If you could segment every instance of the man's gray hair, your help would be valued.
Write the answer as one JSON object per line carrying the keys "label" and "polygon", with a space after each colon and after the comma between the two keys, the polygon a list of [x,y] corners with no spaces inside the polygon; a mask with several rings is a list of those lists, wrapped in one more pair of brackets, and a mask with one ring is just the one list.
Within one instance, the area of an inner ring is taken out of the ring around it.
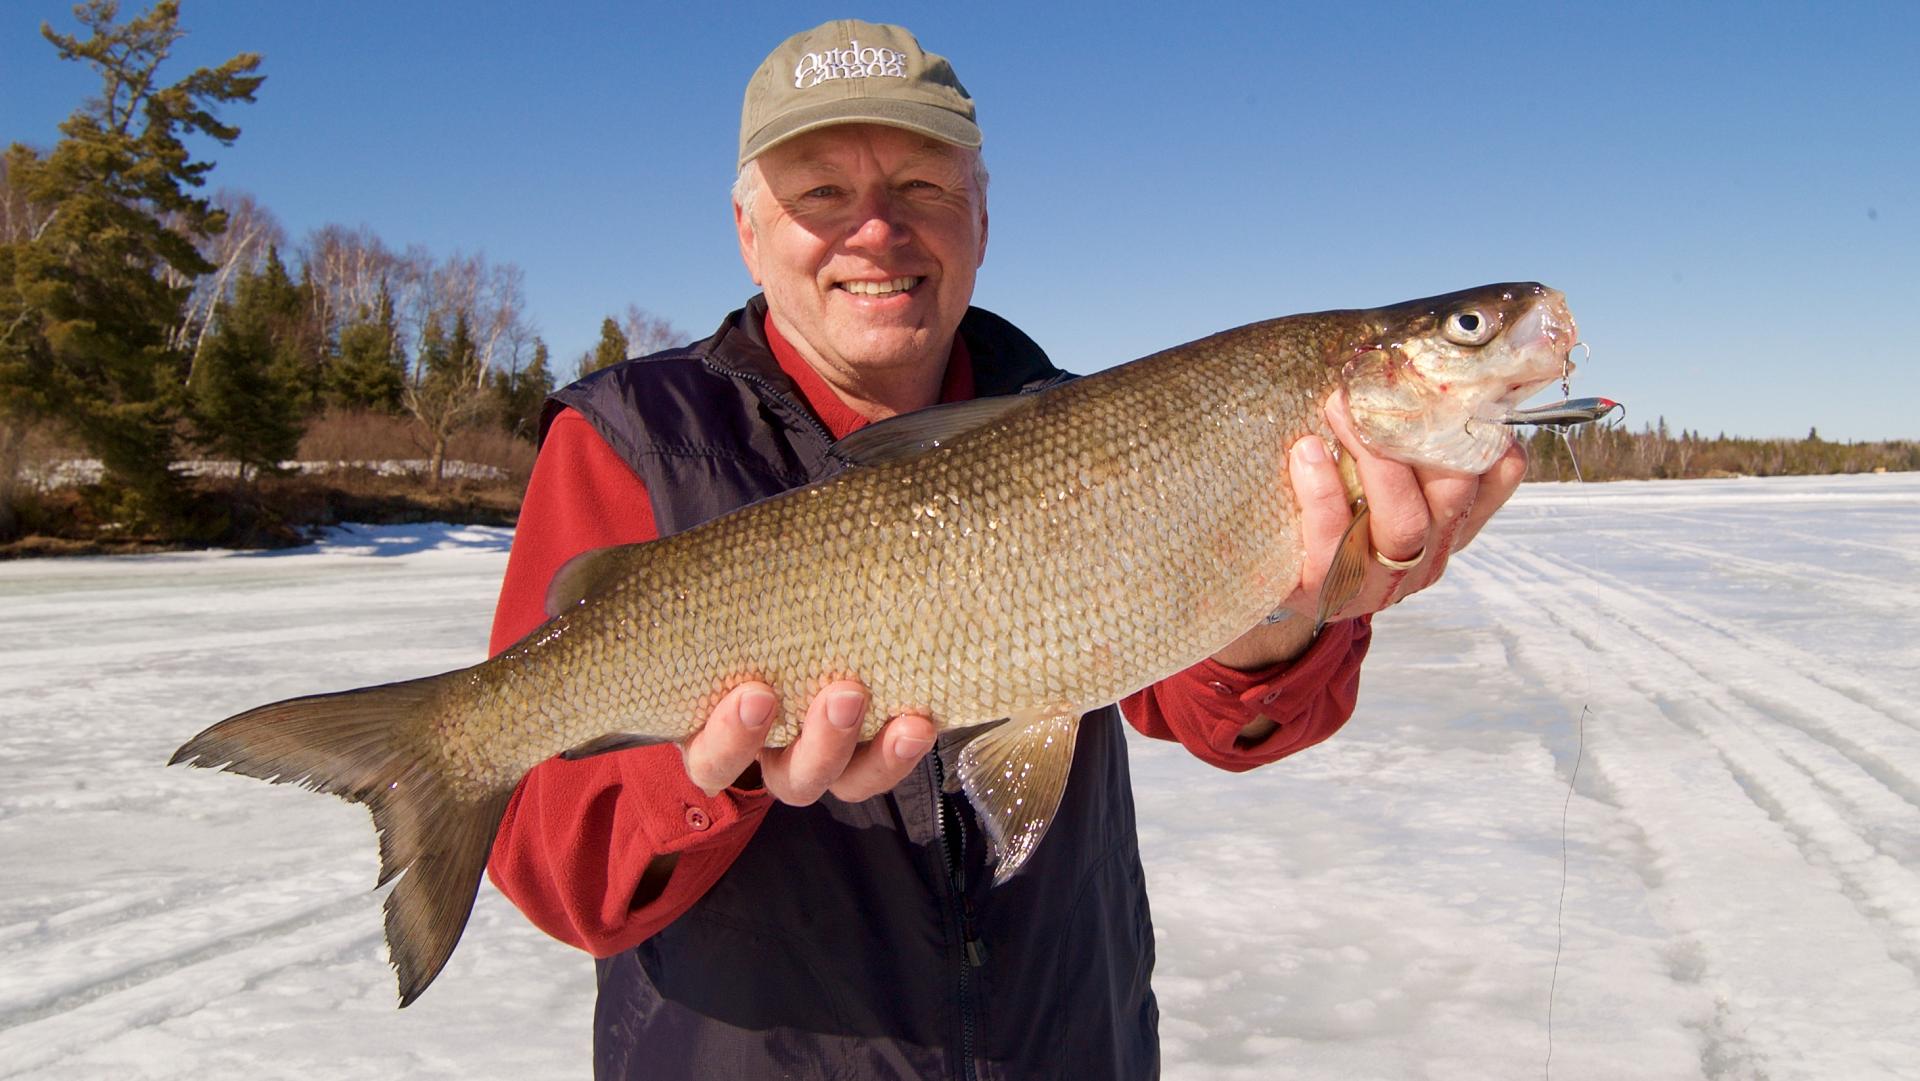
{"label": "man's gray hair", "polygon": [[[754,225],[752,213],[755,201],[761,189],[758,169],[753,167],[752,161],[738,171],[731,190],[732,200],[740,205],[750,224]],[[971,157],[971,177],[979,197],[984,205],[990,180],[990,175],[984,163],[984,156],[979,149],[960,148]]]}

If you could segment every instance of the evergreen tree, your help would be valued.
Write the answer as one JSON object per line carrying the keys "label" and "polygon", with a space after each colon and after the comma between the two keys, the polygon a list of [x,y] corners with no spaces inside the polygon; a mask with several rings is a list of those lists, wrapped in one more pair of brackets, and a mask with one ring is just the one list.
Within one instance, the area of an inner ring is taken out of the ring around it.
{"label": "evergreen tree", "polygon": [[392,296],[382,283],[374,312],[361,311],[358,318],[341,329],[336,353],[326,370],[324,400],[336,408],[367,409],[390,413],[400,412],[406,383],[405,358],[399,342]]}
{"label": "evergreen tree", "polygon": [[530,440],[535,439],[546,398],[554,389],[549,367],[550,353],[543,340],[535,337],[533,358],[525,368],[515,372],[499,371],[492,376],[497,408],[503,427],[514,436]]}
{"label": "evergreen tree", "polygon": [[319,336],[311,332],[308,299],[309,287],[294,282],[280,258],[277,247],[269,245],[266,261],[252,284],[256,295],[250,299],[271,343],[270,375],[285,391],[299,417],[313,413],[320,402],[323,352],[318,345]]}
{"label": "evergreen tree", "polygon": [[451,336],[445,335],[439,317],[430,317],[422,333],[418,363],[404,397],[404,405],[421,426],[429,446],[429,472],[435,486],[443,481],[445,457],[451,438],[483,412],[489,400],[484,373],[465,312],[457,314]]}
{"label": "evergreen tree", "polygon": [[0,392],[29,399],[62,417],[104,464],[110,481],[126,496],[121,510],[132,517],[166,521],[180,508],[182,491],[170,470],[186,360],[169,341],[187,291],[181,284],[211,270],[192,238],[219,233],[225,219],[207,200],[191,194],[213,165],[192,160],[184,140],[197,134],[230,145],[240,132],[214,117],[220,104],[253,100],[259,57],[241,53],[216,69],[199,69],[171,86],[160,83],[157,70],[180,35],[177,0],[160,0],[150,12],[118,26],[115,0],[91,0],[74,9],[87,38],[41,30],[63,59],[84,61],[101,74],[103,89],[60,126],[63,137],[45,157],[18,143],[7,149],[9,178],[28,199],[51,209],[51,216],[33,237],[13,242],[0,264]]}
{"label": "evergreen tree", "polygon": [[242,274],[236,283],[234,299],[216,306],[216,331],[203,345],[189,384],[193,425],[197,441],[218,457],[238,461],[243,485],[251,473],[276,470],[280,461],[293,455],[300,439],[302,386],[288,371],[299,359],[295,343],[289,341],[289,302],[298,304],[298,296],[277,257],[271,253],[265,269]]}
{"label": "evergreen tree", "polygon": [[582,355],[577,374],[579,378],[627,359],[630,344],[619,323],[610,316],[603,320],[600,339],[593,351]]}

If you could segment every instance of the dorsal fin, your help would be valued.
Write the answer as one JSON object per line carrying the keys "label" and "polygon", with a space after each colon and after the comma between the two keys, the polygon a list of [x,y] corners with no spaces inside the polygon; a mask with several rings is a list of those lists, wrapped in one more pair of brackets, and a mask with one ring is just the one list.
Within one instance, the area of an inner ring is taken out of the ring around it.
{"label": "dorsal fin", "polygon": [[570,559],[557,570],[549,583],[545,599],[546,615],[551,618],[589,598],[604,592],[611,582],[624,572],[626,564],[625,555],[641,545],[631,544],[605,547],[584,552]]}
{"label": "dorsal fin", "polygon": [[835,444],[831,450],[832,455],[849,465],[871,465],[913,457],[969,432],[987,425],[1019,409],[1031,406],[1036,399],[1034,395],[1011,395],[938,405],[878,422],[857,430]]}

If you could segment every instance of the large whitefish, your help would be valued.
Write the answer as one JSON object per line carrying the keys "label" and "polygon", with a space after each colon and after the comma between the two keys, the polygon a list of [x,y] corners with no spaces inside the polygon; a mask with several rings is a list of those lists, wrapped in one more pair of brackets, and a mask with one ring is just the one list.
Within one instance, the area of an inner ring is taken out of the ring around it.
{"label": "large whitefish", "polygon": [[[1168,1078],[1534,1078],[1575,1078],[1920,1078],[1920,633],[1920,475],[1526,486],[1438,586],[1381,616],[1356,718],[1331,742],[1246,776],[1215,773],[1173,747],[1134,740],[1136,788],[1156,929]],[[397,1012],[380,934],[371,825],[363,809],[244,779],[164,769],[170,750],[214,717],[269,699],[405,677],[480,660],[509,537],[500,529],[430,526],[347,529],[296,552],[32,560],[0,567],[0,1078],[578,1077],[588,1072],[593,973],[585,956],[544,938],[488,887],[435,993]]]}

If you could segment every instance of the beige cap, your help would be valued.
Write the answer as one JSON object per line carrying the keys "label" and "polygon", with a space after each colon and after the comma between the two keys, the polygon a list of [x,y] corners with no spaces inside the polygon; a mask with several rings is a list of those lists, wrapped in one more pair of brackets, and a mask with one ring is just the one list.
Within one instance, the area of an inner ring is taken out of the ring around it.
{"label": "beige cap", "polygon": [[775,144],[808,131],[837,124],[865,122],[907,129],[959,147],[978,148],[982,140],[972,100],[945,58],[922,50],[914,36],[902,27],[838,19],[787,39],[766,58],[751,78],[744,97],[739,154],[741,166]]}

